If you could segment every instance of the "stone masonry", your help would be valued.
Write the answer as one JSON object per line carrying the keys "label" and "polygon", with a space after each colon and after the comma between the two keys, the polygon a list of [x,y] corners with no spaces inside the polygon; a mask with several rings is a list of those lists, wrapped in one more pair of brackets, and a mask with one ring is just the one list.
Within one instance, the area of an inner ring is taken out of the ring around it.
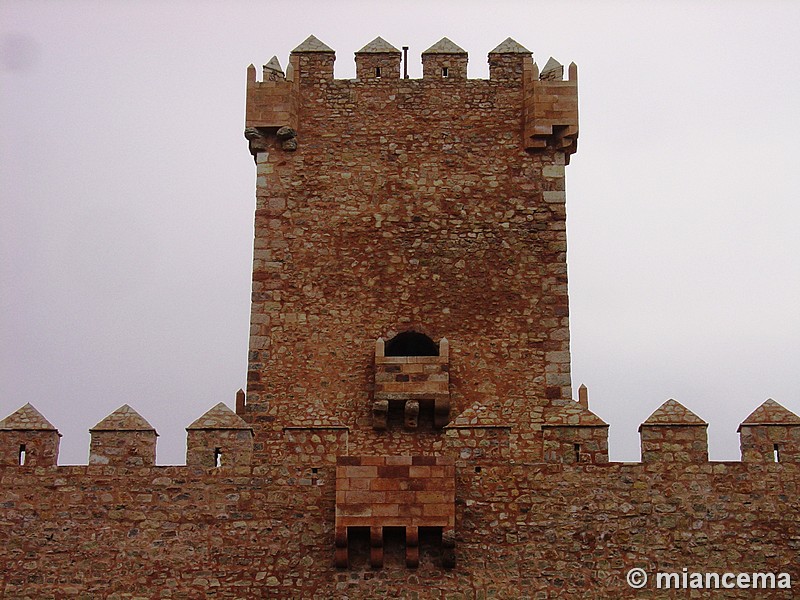
{"label": "stone masonry", "polygon": [[[569,307],[567,285],[565,171],[578,140],[577,67],[550,59],[540,69],[529,51],[510,37],[488,53],[489,79],[467,78],[468,52],[446,37],[422,52],[423,78],[403,78],[402,52],[380,36],[355,52],[356,79],[334,79],[335,51],[313,35],[293,50],[284,69],[277,57],[246,73],[245,137],[255,163],[256,199],[247,390],[236,393],[235,410],[220,402],[187,427],[186,466],[157,466],[155,428],[127,404],[91,428],[88,465],[57,466],[59,432],[29,403],[0,422],[0,599],[384,598],[437,599],[795,598],[800,588],[800,418],[769,399],[740,424],[742,462],[709,462],[705,421],[671,398],[641,425],[642,462],[609,463],[607,424],[590,410],[585,385],[574,399],[570,370]],[[657,589],[653,580],[637,591],[625,582],[633,567],[662,572],[775,573],[768,589]]]}

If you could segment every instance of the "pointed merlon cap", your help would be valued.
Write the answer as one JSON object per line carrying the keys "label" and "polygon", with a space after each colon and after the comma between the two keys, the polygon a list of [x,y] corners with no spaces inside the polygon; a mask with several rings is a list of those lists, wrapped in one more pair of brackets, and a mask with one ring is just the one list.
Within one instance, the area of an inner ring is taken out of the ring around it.
{"label": "pointed merlon cap", "polygon": [[435,54],[467,54],[467,52],[446,37],[444,37],[422,53],[422,55]]}
{"label": "pointed merlon cap", "polygon": [[531,54],[533,53],[510,37],[505,40],[488,54]]}
{"label": "pointed merlon cap", "polygon": [[800,426],[800,417],[787,409],[772,399],[768,399],[748,416],[740,425],[736,432],[740,431],[742,426],[753,426],[764,425],[768,426],[781,425]]}
{"label": "pointed merlon cap", "polygon": [[187,431],[192,430],[205,430],[228,429],[240,430],[244,429],[248,430],[252,428],[225,404],[220,402],[187,427]]}
{"label": "pointed merlon cap", "polygon": [[551,56],[540,73],[539,80],[563,80],[564,66],[552,57]]}
{"label": "pointed merlon cap", "polygon": [[127,404],[125,404],[113,412],[90,429],[90,432],[99,431],[153,431],[155,434],[155,429],[137,412]]}
{"label": "pointed merlon cap", "polygon": [[373,53],[386,53],[399,54],[402,52],[379,36],[359,50],[354,54]]}
{"label": "pointed merlon cap", "polygon": [[554,403],[544,409],[544,421],[541,427],[568,427],[573,426],[596,427],[609,426],[595,414],[577,402],[570,400],[563,404],[558,404]]}
{"label": "pointed merlon cap", "polygon": [[283,75],[284,73],[277,56],[273,56],[264,66],[264,69],[267,70],[282,74]]}
{"label": "pointed merlon cap", "polygon": [[304,53],[311,52],[334,53],[335,51],[324,43],[311,34],[307,39],[294,49],[291,53]]}
{"label": "pointed merlon cap", "polygon": [[57,429],[34,407],[29,403],[26,404],[0,422],[0,430],[42,430],[57,431]]}
{"label": "pointed merlon cap", "polygon": [[643,426],[707,426],[708,423],[674,399],[669,399],[650,415],[646,421],[639,426],[639,432]]}

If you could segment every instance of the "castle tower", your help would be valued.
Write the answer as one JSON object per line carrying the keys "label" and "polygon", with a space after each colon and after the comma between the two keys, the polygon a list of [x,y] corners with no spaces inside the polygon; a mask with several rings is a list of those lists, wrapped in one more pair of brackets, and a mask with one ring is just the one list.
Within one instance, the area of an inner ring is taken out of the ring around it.
{"label": "castle tower", "polygon": [[399,52],[380,37],[356,52],[357,80],[333,80],[334,51],[312,35],[290,54],[292,78],[258,81],[249,69],[246,135],[256,162],[257,178],[249,379],[244,418],[254,426],[256,457],[283,461],[299,428],[337,436],[324,454],[408,455],[441,453],[447,435],[443,428],[466,410],[491,409],[494,426],[507,428],[508,456],[541,461],[543,410],[552,403],[572,403],[567,294],[564,170],[577,138],[577,86],[574,68],[569,82],[555,76],[540,80],[530,52],[509,38],[490,53],[490,80],[466,80],[467,52],[445,38],[422,53],[426,72],[421,80],[399,79]]}

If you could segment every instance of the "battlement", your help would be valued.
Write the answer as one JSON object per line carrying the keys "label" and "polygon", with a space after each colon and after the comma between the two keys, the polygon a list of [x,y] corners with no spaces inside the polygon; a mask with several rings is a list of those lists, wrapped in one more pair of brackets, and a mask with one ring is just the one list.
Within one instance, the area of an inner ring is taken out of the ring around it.
{"label": "battlement", "polygon": [[[541,462],[569,464],[576,463],[598,464],[609,463],[607,445],[608,425],[577,400],[550,404],[544,414]],[[210,468],[248,466],[253,464],[253,425],[220,402],[187,427],[187,465]],[[641,425],[642,462],[708,462],[707,423],[676,401],[670,398]],[[125,468],[154,466],[157,431],[129,405],[124,405],[90,429],[91,436],[89,464]],[[800,463],[800,417],[769,398],[743,421],[739,428],[743,462]],[[500,463],[508,461],[508,436],[515,428],[484,407],[474,406],[446,424],[442,453],[463,465],[483,462]],[[56,466],[60,433],[30,403],[0,421],[0,466]],[[286,427],[287,452],[299,452],[297,464],[309,462],[333,464],[346,452],[347,426],[318,425]],[[413,357],[375,356],[384,365],[445,365],[448,351],[440,342],[441,356]],[[320,436],[334,434],[336,445],[332,453],[325,449]],[[427,398],[435,396],[436,390],[419,394]],[[300,450],[304,441],[311,443]],[[376,344],[381,351],[383,340]]]}
{"label": "battlement", "polygon": [[522,137],[518,140],[527,151],[536,152],[551,146],[565,152],[567,158],[576,151],[578,134],[577,67],[573,62],[568,69],[569,79],[564,81],[564,68],[552,57],[540,71],[530,51],[509,37],[488,54],[489,79],[467,79],[468,52],[446,37],[421,53],[423,72],[421,81],[401,76],[402,52],[380,36],[355,52],[356,78],[352,80],[334,80],[335,51],[312,35],[291,52],[285,73],[275,56],[262,69],[262,80],[258,81],[255,66],[251,64],[247,71],[247,97],[245,131],[253,155],[267,148],[269,139],[283,128],[283,134],[278,136],[284,150],[295,150],[302,135],[303,105],[322,95],[332,95],[342,99],[342,109],[346,111],[379,102],[382,108],[414,112],[414,106],[443,92],[462,98],[464,93],[481,98],[485,106],[492,89],[498,86],[517,88],[521,94],[517,100],[520,109]]}

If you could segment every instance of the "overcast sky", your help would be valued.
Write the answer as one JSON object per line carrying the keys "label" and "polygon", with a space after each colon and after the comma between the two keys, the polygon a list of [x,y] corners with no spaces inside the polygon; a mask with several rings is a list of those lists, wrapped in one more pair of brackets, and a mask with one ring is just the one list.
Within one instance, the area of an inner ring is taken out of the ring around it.
{"label": "overcast sky", "polygon": [[245,386],[255,172],[243,134],[246,67],[277,55],[284,67],[290,51],[312,33],[337,51],[336,77],[355,77],[353,53],[379,34],[395,46],[410,45],[410,77],[421,77],[420,53],[445,35],[470,53],[469,77],[488,78],[487,53],[509,35],[532,51],[540,66],[551,56],[579,67],[580,147],[567,170],[567,192],[573,383],[589,386],[591,408],[610,424],[611,460],[639,460],[638,425],[665,400],[674,397],[709,422],[711,460],[739,460],[737,425],[768,396],[800,414],[800,178],[797,153],[800,126],[800,2],[332,2],[108,2],[4,0],[0,4],[0,419],[30,401],[62,432],[60,464],[86,464],[90,427],[126,402],[159,430],[158,464],[183,464],[186,426],[220,400],[233,407],[235,390]]}

